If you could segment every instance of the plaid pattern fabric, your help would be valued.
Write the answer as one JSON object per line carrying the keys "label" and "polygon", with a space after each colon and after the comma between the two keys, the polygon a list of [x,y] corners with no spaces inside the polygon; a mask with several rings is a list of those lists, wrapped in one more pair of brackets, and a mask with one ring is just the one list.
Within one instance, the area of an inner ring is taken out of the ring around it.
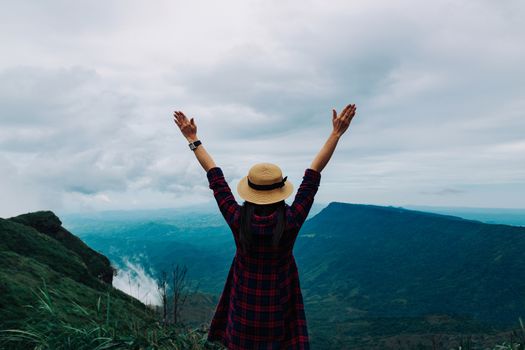
{"label": "plaid pattern fabric", "polygon": [[220,167],[213,167],[207,173],[209,184],[221,212],[233,234],[237,249],[231,265],[223,291],[211,322],[208,337],[208,341],[219,341],[229,349],[236,350],[267,350],[271,349],[290,350],[306,350],[310,348],[306,320],[297,267],[292,251],[298,233],[310,210],[319,186],[321,173],[307,167],[292,205],[286,204],[286,228],[279,246],[275,248],[271,246],[273,229],[277,221],[277,212],[267,216],[254,215],[251,224],[255,247],[252,252],[244,253],[239,249],[239,228],[240,206],[235,199]]}

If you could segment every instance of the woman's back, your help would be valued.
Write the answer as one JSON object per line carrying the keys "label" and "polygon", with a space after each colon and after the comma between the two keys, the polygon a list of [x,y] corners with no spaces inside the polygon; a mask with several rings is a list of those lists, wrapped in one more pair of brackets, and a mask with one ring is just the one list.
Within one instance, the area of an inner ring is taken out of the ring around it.
{"label": "woman's back", "polygon": [[[219,340],[231,349],[253,349],[264,346],[270,349],[308,349],[309,345],[306,319],[297,266],[292,251],[296,237],[305,220],[312,205],[320,183],[321,173],[307,168],[291,206],[282,201],[273,205],[254,205],[245,202],[242,208],[235,200],[220,168],[211,168],[208,174],[211,188],[221,211],[233,234],[237,247],[220,300],[210,326],[208,340]],[[284,227],[281,238],[276,246],[274,240],[275,228],[279,221],[280,209],[284,215]],[[247,250],[244,244],[246,231],[241,232],[241,227],[246,221],[249,225],[250,244]]]}

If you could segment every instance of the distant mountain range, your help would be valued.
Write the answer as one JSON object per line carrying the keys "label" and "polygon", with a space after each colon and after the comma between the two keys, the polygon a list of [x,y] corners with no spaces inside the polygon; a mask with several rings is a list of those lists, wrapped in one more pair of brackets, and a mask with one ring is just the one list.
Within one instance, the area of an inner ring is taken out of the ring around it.
{"label": "distant mountain range", "polygon": [[483,223],[458,217],[390,207],[333,202],[304,225],[295,246],[296,258],[303,271],[304,286],[310,294],[336,293],[352,306],[349,317],[359,310],[373,315],[384,316],[412,316],[430,313],[462,314],[492,323],[514,324],[519,316],[525,317],[525,297],[521,291],[525,290],[525,227]]}
{"label": "distant mountain range", "polygon": [[485,208],[463,207],[449,207],[425,206],[403,205],[404,208],[417,210],[457,216],[467,219],[479,220],[486,223],[505,224],[517,226],[525,226],[525,209],[503,208]]}
{"label": "distant mountain range", "polygon": [[[308,309],[313,323],[322,327],[323,320],[333,319],[332,327],[344,334],[367,335],[377,332],[383,336],[400,331],[392,321],[388,329],[380,329],[386,318],[400,320],[401,328],[415,333],[430,330],[437,332],[486,332],[492,327],[506,327],[517,324],[519,316],[525,317],[525,227],[489,224],[452,216],[390,207],[333,202],[303,225],[294,249]],[[434,322],[423,321],[430,316]]]}
{"label": "distant mountain range", "polygon": [[[429,341],[428,334],[439,333],[448,335],[449,342],[461,335],[474,333],[489,335],[516,325],[520,316],[525,318],[525,254],[525,227],[485,223],[453,216],[395,207],[332,202],[310,217],[301,229],[294,248],[314,348],[324,349],[367,348],[380,348],[390,341],[400,342],[415,336],[421,342]],[[91,246],[116,261],[123,257],[140,256],[139,260],[155,274],[177,262],[189,266],[189,277],[200,283],[201,290],[217,295],[221,292],[235,249],[231,233],[218,212],[185,212],[181,209],[164,211],[160,218],[152,216],[127,221],[124,215],[117,219],[90,218],[70,217],[65,220]]]}

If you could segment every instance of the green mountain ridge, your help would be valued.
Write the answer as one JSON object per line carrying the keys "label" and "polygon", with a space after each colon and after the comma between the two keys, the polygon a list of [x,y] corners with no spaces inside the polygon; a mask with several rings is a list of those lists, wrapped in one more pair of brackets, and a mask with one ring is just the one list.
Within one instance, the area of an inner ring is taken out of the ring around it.
{"label": "green mountain ridge", "polygon": [[[458,344],[462,336],[476,334],[478,344],[489,345],[501,340],[504,332],[516,325],[519,317],[525,315],[524,276],[525,228],[501,224],[490,224],[454,216],[390,206],[332,202],[315,215],[311,215],[301,229],[294,248],[313,348],[326,349],[386,349],[388,344],[411,341],[412,345],[403,345],[396,347],[410,349],[418,343],[429,344],[431,335],[440,334],[447,345]],[[232,236],[220,213],[199,215],[180,212],[163,212],[163,218],[127,221],[125,213],[120,213],[117,219],[106,220],[103,215],[94,219],[77,218],[69,222],[91,246],[109,255],[112,261],[120,256],[129,258],[138,252],[146,258],[140,263],[156,272],[178,263],[190,266],[190,277],[201,283],[200,290],[216,295],[193,304],[197,310],[201,310],[200,322],[210,319],[235,251]],[[184,221],[183,231],[178,225]]]}
{"label": "green mountain ridge", "polygon": [[[60,291],[57,295],[57,303],[63,306],[66,311],[72,302],[92,310],[99,296],[105,297],[109,294],[112,300],[112,316],[118,319],[120,314],[131,315],[139,320],[150,322],[154,318],[146,312],[146,306],[138,300],[111,286],[114,270],[107,258],[89,247],[77,237],[62,227],[59,219],[52,211],[38,211],[6,219],[0,218],[0,315],[0,328],[14,326],[31,315],[31,310],[24,306],[34,304],[36,292],[46,284],[48,288]],[[79,315],[65,313],[64,318],[74,322]]]}
{"label": "green mountain ridge", "polygon": [[489,324],[507,326],[516,323],[517,318],[525,316],[525,295],[519,292],[525,290],[525,256],[525,228],[501,224],[488,224],[455,216],[424,212],[396,207],[388,207],[337,202],[333,202],[304,224],[298,237],[294,251],[302,272],[302,282],[308,299],[332,293],[338,297],[334,304],[349,309],[348,318],[360,315],[383,317],[411,317],[437,313],[464,316]]}

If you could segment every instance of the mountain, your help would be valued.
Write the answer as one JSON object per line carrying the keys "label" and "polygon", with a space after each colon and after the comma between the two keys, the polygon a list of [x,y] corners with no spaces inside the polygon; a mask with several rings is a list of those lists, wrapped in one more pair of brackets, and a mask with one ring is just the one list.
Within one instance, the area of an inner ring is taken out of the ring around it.
{"label": "mountain", "polygon": [[458,216],[467,219],[478,220],[487,223],[491,223],[504,224],[516,226],[525,226],[525,209],[509,208],[487,208],[465,207],[450,207],[428,206],[403,205],[404,208],[428,212],[432,212],[442,214]]}
{"label": "mountain", "polygon": [[[525,227],[483,223],[458,217],[392,207],[333,202],[304,224],[294,246],[294,254],[299,268],[307,312],[313,326],[326,327],[322,321],[331,320],[331,328],[338,327],[349,334],[367,334],[375,332],[384,335],[389,332],[407,331],[416,332],[431,329],[438,331],[472,332],[485,331],[493,326],[504,327],[515,325],[520,317],[525,317],[525,253]],[[398,327],[393,326],[395,319],[399,320]],[[433,324],[427,322],[430,317],[434,318]],[[435,322],[438,316],[445,322]]]}
{"label": "mountain", "polygon": [[[484,223],[459,217],[393,207],[332,202],[308,219],[301,229],[294,248],[313,348],[322,349],[385,349],[390,342],[408,350],[419,343],[428,345],[434,335],[441,334],[445,345],[458,346],[459,338],[475,333],[480,339],[479,344],[489,345],[501,340],[502,332],[516,325],[520,316],[525,316],[523,291],[525,228]],[[99,214],[96,218],[78,216],[67,220],[67,227],[73,227],[89,245],[101,251],[115,261],[124,256],[141,255],[141,264],[158,272],[174,264],[189,266],[189,275],[202,291],[214,294],[216,298],[203,300],[211,310],[202,314],[201,321],[210,316],[224,284],[235,250],[232,235],[218,210],[213,213],[185,212],[181,209],[153,213],[129,220],[126,213]],[[398,342],[409,342],[413,344],[400,346]]]}
{"label": "mountain", "polygon": [[[39,211],[6,219],[0,218],[0,315],[0,328],[19,325],[23,320],[32,315],[32,310],[24,306],[34,304],[37,289],[44,287],[58,291],[56,302],[66,310],[72,301],[89,309],[96,303],[98,297],[109,295],[112,300],[112,312],[114,317],[118,319],[120,315],[132,316],[144,321],[152,321],[152,317],[145,314],[146,305],[111,286],[114,270],[107,258],[89,247],[77,237],[62,227],[59,219],[52,211]],[[72,313],[63,317],[71,319],[78,317]]]}
{"label": "mountain", "polygon": [[[62,227],[62,223],[58,217],[51,211],[42,211],[40,212],[24,214],[11,218],[10,221],[31,227],[37,231],[50,237],[56,240],[64,247],[78,256],[86,266],[89,275],[96,277],[105,282],[111,284],[113,278],[114,270],[111,266],[108,258],[87,246],[82,240]],[[7,240],[6,243],[11,250],[15,251],[20,249],[20,245],[14,240]]]}
{"label": "mountain", "polygon": [[[66,227],[77,235],[91,247],[102,252],[117,266],[126,266],[125,260],[130,259],[141,265],[155,277],[159,279],[161,270],[168,271],[174,263],[188,266],[188,277],[192,283],[199,284],[201,291],[215,295],[221,292],[224,286],[224,280],[216,276],[227,276],[230,265],[235,254],[235,244],[229,227],[225,223],[214,201],[211,205],[199,205],[186,208],[169,208],[139,211],[137,210],[107,211],[84,213],[62,213],[60,216]],[[309,215],[311,217],[324,208],[326,204],[314,203]]]}
{"label": "mountain", "polygon": [[39,211],[6,219],[0,218],[0,349],[15,349],[134,349],[155,348],[160,350],[177,348],[192,349],[224,349],[220,344],[211,344],[206,341],[208,329],[206,324],[217,301],[213,296],[194,293],[187,295],[189,300],[182,305],[183,322],[162,324],[157,308],[144,305],[138,300],[112,286],[113,277],[118,272],[107,257],[89,247],[86,243],[63,227],[59,218],[52,211]]}

